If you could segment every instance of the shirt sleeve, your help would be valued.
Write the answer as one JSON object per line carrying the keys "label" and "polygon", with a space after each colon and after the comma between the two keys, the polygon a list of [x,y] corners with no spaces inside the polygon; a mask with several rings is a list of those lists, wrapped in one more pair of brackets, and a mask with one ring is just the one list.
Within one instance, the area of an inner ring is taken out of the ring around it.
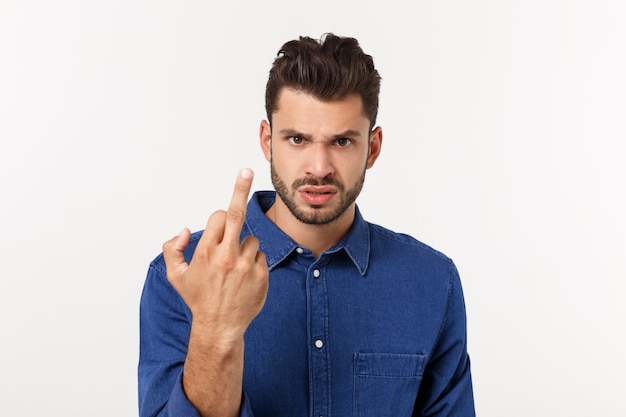
{"label": "shirt sleeve", "polygon": [[456,267],[452,264],[448,289],[448,297],[446,313],[437,343],[425,370],[417,401],[419,409],[414,410],[413,416],[460,417],[474,417],[475,413],[470,367],[470,360],[467,352],[466,317],[464,300],[460,281]]}
{"label": "shirt sleeve", "polygon": [[250,403],[247,396],[245,394],[245,390],[244,393],[242,397],[242,402],[240,414],[240,417],[254,417],[254,415],[252,411]]}
{"label": "shirt sleeve", "polygon": [[182,372],[174,386],[167,405],[167,412],[158,415],[169,416],[196,417],[200,417],[194,406],[190,403],[185,394],[182,385]]}
{"label": "shirt sleeve", "polygon": [[[165,415],[174,416],[199,417],[199,414],[189,401],[184,393],[182,386],[182,373],[181,376],[175,385],[171,396],[167,405],[168,411]],[[254,417],[253,413],[248,400],[244,393],[242,395],[242,402],[241,406],[240,417]]]}
{"label": "shirt sleeve", "polygon": [[187,401],[182,389],[182,374],[191,324],[191,315],[184,302],[166,278],[165,265],[161,255],[150,264],[140,301],[140,350],[138,370],[138,383],[139,413],[140,417],[165,417],[171,415],[183,417],[200,417],[193,406]]}
{"label": "shirt sleeve", "polygon": [[[182,376],[191,326],[191,312],[167,279],[163,259],[160,255],[150,265],[140,301],[140,350],[138,370],[139,417],[200,417],[198,412],[185,395],[182,383]],[[240,417],[254,417],[248,399],[243,394]]]}

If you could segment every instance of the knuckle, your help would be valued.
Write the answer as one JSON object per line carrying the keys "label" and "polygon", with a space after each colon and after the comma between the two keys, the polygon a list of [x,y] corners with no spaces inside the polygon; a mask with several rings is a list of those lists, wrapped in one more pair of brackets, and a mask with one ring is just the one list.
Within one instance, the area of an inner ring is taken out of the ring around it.
{"label": "knuckle", "polygon": [[243,221],[245,217],[245,215],[244,211],[239,209],[233,208],[232,208],[228,210],[227,215],[227,220],[238,223]]}
{"label": "knuckle", "polygon": [[258,247],[259,243],[259,239],[255,236],[251,235],[247,235],[249,236],[246,236],[245,241],[250,242],[250,244],[257,245]]}
{"label": "knuckle", "polygon": [[209,220],[214,219],[218,219],[223,218],[224,215],[225,217],[226,212],[223,210],[218,210],[214,212],[213,212],[209,218]]}
{"label": "knuckle", "polygon": [[269,281],[269,270],[265,261],[265,259],[263,259],[261,263],[261,260],[257,261],[254,265],[255,271],[255,275],[259,281],[266,283],[270,282]]}
{"label": "knuckle", "polygon": [[169,282],[174,286],[176,286],[178,280],[177,279],[177,278],[171,269],[167,269],[166,272],[166,277],[168,281]]}
{"label": "knuckle", "polygon": [[222,270],[226,271],[230,271],[234,269],[237,263],[237,259],[233,256],[230,254],[223,254],[223,255],[219,257],[218,263],[218,267]]}
{"label": "knuckle", "polygon": [[166,277],[169,283],[178,291],[180,291],[179,286],[183,272],[175,268],[170,267],[166,267]]}
{"label": "knuckle", "polygon": [[252,251],[257,252],[260,245],[260,244],[259,240],[255,237],[251,235],[247,235],[243,240],[241,244],[242,250],[248,250]]}
{"label": "knuckle", "polygon": [[203,248],[196,248],[193,255],[192,259],[202,262],[200,263],[205,263],[209,261],[212,257],[208,250],[207,250]]}
{"label": "knuckle", "polygon": [[248,193],[248,192],[250,185],[248,182],[244,181],[237,181],[235,185],[235,189],[236,193],[240,193],[244,194]]}
{"label": "knuckle", "polygon": [[227,214],[224,210],[219,210],[214,212],[213,212],[210,216],[207,223],[207,228],[213,228],[220,227],[220,225],[222,225]]}
{"label": "knuckle", "polygon": [[253,261],[245,257],[241,257],[238,261],[235,267],[235,268],[241,275],[248,276],[253,271],[254,267]]}
{"label": "knuckle", "polygon": [[165,254],[165,252],[169,252],[176,238],[173,238],[163,243],[162,248],[162,250]]}

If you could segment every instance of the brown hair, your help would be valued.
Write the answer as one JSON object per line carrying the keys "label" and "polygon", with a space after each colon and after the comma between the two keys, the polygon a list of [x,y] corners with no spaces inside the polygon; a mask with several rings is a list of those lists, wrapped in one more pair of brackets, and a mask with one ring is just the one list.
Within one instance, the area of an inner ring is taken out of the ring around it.
{"label": "brown hair", "polygon": [[372,57],[364,53],[356,39],[348,37],[340,37],[328,32],[319,40],[301,36],[298,40],[287,41],[280,49],[270,71],[265,94],[266,110],[268,119],[271,125],[272,115],[277,109],[278,96],[284,87],[288,87],[311,94],[322,100],[334,100],[356,93],[362,98],[364,112],[370,121],[370,129],[374,126],[377,115],[381,78],[374,66]]}

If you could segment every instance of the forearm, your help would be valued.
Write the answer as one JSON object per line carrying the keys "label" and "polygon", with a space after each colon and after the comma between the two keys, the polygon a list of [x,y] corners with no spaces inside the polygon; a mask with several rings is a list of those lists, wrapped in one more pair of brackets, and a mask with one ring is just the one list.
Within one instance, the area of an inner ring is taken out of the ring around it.
{"label": "forearm", "polygon": [[202,330],[196,328],[192,325],[189,341],[187,357],[185,361],[183,373],[183,385],[186,396],[198,411],[202,417],[235,417],[239,415],[241,403],[244,353],[244,345],[243,338],[235,340],[223,340]]}

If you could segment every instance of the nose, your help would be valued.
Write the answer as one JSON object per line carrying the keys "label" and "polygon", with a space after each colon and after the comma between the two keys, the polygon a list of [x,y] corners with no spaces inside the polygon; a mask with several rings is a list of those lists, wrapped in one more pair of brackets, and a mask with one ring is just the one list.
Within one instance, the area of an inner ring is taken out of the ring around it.
{"label": "nose", "polygon": [[319,178],[324,178],[334,173],[334,167],[332,159],[331,151],[326,143],[317,143],[309,148],[306,164],[306,174]]}

